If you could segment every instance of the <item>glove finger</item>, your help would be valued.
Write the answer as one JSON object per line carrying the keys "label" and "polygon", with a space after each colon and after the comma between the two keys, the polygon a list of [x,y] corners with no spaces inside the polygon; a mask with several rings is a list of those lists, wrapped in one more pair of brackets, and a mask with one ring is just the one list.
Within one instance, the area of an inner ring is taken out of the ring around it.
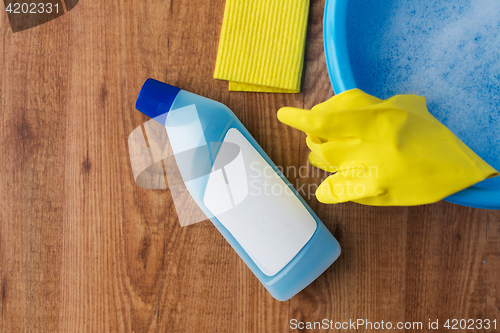
{"label": "glove finger", "polygon": [[298,108],[288,107],[284,107],[279,110],[277,114],[279,121],[287,125],[302,131],[309,135],[313,135],[320,138],[330,138],[334,136],[343,136],[352,135],[353,130],[352,126],[346,126],[347,121],[342,117],[337,116],[341,113],[336,114],[332,112],[318,112]]}
{"label": "glove finger", "polygon": [[343,162],[338,165],[323,162],[323,160],[317,156],[314,152],[310,152],[309,157],[309,162],[311,165],[329,173],[339,173],[342,177],[349,178],[357,178],[366,177],[365,174],[374,175],[378,174],[378,169],[374,167],[366,168],[363,164],[358,161],[352,160]]}
{"label": "glove finger", "polygon": [[277,114],[278,118],[281,122],[304,132],[308,135],[315,136],[319,138],[341,138],[357,136],[361,136],[365,132],[367,127],[373,126],[373,122],[375,118],[374,110],[368,111],[363,109],[349,110],[344,110],[337,112],[321,112],[290,107],[282,107]]}
{"label": "glove finger", "polygon": [[369,178],[344,178],[340,172],[330,176],[325,180],[321,184],[316,191],[316,196],[319,201],[323,203],[332,204],[353,201],[355,202],[369,198],[373,198],[384,194],[385,190],[380,185],[377,181],[377,179]]}
{"label": "glove finger", "polygon": [[314,132],[317,127],[325,120],[323,115],[319,115],[309,110],[291,107],[283,107],[278,110],[277,116],[279,121],[287,125],[302,131],[306,133],[310,133]]}
{"label": "glove finger", "polygon": [[312,151],[310,151],[308,159],[310,164],[313,166],[325,171],[330,172],[335,172],[339,170],[335,167],[332,167],[326,162],[319,157]]}
{"label": "glove finger", "polygon": [[354,112],[361,111],[367,107],[383,102],[382,100],[367,94],[358,89],[352,89],[334,96],[328,100],[313,107],[311,111],[298,108],[288,107],[281,108],[278,112],[277,116],[280,121],[290,126],[300,130],[308,134],[312,134],[319,137],[328,138],[334,136],[338,137],[350,135],[360,126],[353,126],[359,121],[368,119],[366,112]]}
{"label": "glove finger", "polygon": [[316,137],[312,136],[307,136],[306,142],[311,151],[314,155],[312,160],[309,160],[312,165],[319,167],[330,172],[335,172],[342,166],[348,165],[351,166],[353,161],[360,163],[362,163],[359,152],[360,150],[361,140],[358,138],[341,138],[331,139],[326,142],[324,142]]}

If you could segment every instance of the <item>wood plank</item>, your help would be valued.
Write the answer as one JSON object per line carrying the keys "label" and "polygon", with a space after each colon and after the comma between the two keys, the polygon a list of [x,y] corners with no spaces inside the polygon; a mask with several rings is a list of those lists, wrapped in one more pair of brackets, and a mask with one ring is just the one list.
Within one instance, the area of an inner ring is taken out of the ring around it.
{"label": "wood plank", "polygon": [[0,243],[2,248],[2,328],[6,331],[25,331],[56,330],[58,326],[60,268],[62,255],[61,250],[64,198],[64,172],[65,168],[64,151],[67,93],[67,58],[60,56],[68,50],[68,19],[63,17],[30,30],[14,34],[3,20],[2,105],[2,157],[3,167],[1,172],[2,184],[2,230]]}

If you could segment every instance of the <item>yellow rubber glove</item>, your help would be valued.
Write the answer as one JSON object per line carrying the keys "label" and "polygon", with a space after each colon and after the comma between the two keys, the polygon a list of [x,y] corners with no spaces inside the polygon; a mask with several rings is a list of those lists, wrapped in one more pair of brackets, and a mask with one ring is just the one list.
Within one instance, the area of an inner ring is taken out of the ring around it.
{"label": "yellow rubber glove", "polygon": [[367,94],[358,89],[354,89],[339,94],[309,110],[285,107],[278,111],[278,119],[282,122],[307,133],[307,144],[311,150],[309,160],[311,164],[326,171],[336,173],[330,176],[317,188],[316,195],[319,201],[325,203],[335,203],[351,201],[361,204],[383,206],[417,205],[433,203],[487,178],[497,176],[498,172],[478,156],[450,131],[428,112],[424,97],[413,95],[398,95],[386,100],[382,100]]}

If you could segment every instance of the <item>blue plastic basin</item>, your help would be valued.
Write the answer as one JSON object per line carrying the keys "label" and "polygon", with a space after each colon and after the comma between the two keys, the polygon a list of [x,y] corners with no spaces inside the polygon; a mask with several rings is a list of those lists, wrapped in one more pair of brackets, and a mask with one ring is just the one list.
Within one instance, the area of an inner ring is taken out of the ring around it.
{"label": "blue plastic basin", "polygon": [[[500,170],[500,139],[500,67],[496,55],[500,53],[500,43],[485,43],[485,38],[500,38],[500,23],[491,25],[479,16],[489,12],[484,3],[461,0],[449,1],[426,0],[418,2],[406,0],[326,0],[324,17],[324,45],[329,76],[336,95],[348,89],[358,88],[377,97],[385,99],[397,94],[412,93],[425,96],[431,113],[456,134],[459,138],[496,169]],[[500,176],[484,181],[448,197],[446,201],[472,207],[490,209],[500,209]],[[471,94],[474,98],[464,100],[464,110],[453,108],[450,112],[446,108],[452,107],[459,95],[458,90]],[[464,83],[456,92],[452,90],[437,94],[439,86],[434,77],[448,84]],[[462,23],[463,17],[472,19],[471,24],[484,24],[480,31],[471,36],[467,29],[468,23]],[[449,38],[439,43],[429,41],[433,33],[439,38],[447,29],[451,31]],[[482,4],[477,14],[464,13],[477,4]],[[463,47],[463,57],[457,53],[458,68],[455,68],[454,54]],[[481,43],[496,45],[497,49],[484,48]],[[495,11],[499,9],[496,2],[487,2]],[[461,36],[452,33],[458,29],[464,29]],[[461,70],[473,66],[474,71]],[[471,39],[472,43],[467,44],[467,38]],[[445,63],[448,56],[450,63]],[[440,29],[438,33],[432,30]]]}

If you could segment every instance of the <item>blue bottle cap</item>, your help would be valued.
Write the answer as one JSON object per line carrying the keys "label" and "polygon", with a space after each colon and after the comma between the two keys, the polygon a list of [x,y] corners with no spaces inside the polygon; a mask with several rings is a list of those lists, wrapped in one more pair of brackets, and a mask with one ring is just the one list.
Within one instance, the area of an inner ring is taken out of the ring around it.
{"label": "blue bottle cap", "polygon": [[150,117],[155,119],[164,125],[164,120],[180,89],[165,83],[149,78],[142,87],[136,102],[136,109]]}

